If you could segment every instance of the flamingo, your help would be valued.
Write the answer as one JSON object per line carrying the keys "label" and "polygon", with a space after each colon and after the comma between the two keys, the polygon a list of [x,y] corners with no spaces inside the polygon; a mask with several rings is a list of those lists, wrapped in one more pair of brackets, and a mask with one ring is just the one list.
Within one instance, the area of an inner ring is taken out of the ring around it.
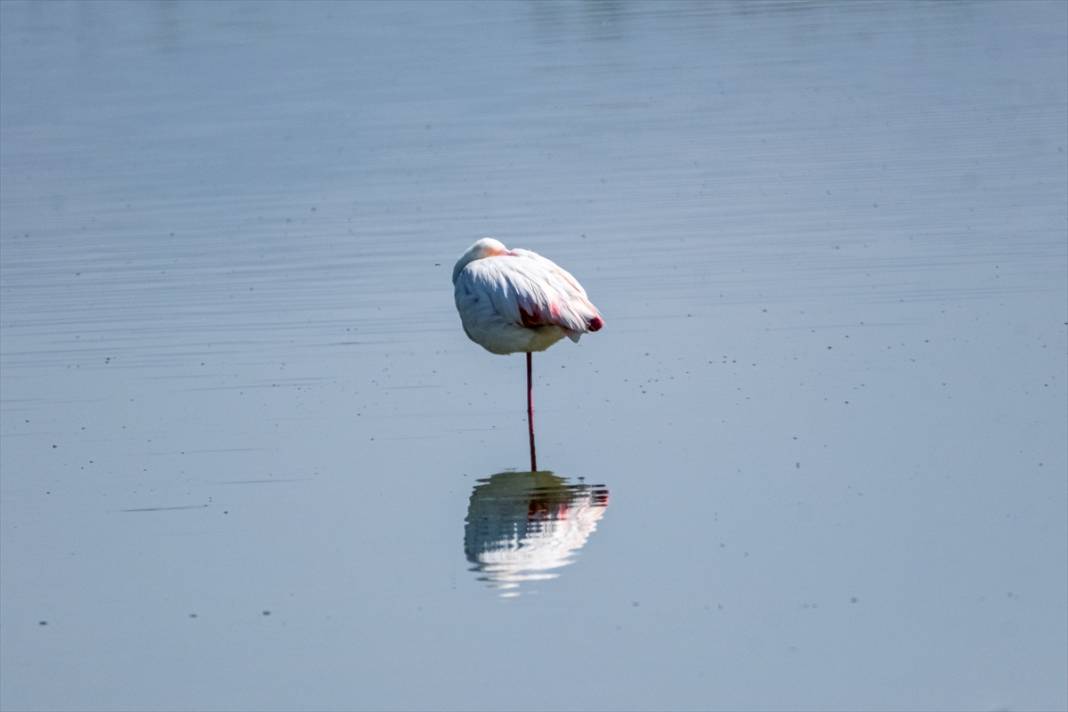
{"label": "flamingo", "polygon": [[476,241],[457,261],[452,274],[456,305],[465,332],[470,339],[492,353],[502,355],[522,352],[526,353],[527,408],[531,471],[537,472],[534,432],[532,386],[532,352],[545,350],[566,336],[577,343],[583,333],[599,331],[605,323],[596,307],[589,301],[586,291],[572,275],[547,258],[526,249],[509,249],[497,239],[483,238]]}

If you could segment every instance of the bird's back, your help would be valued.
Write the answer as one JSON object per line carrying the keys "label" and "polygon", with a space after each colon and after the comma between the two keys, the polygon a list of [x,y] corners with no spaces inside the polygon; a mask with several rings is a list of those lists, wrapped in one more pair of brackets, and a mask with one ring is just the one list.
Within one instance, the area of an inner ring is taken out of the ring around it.
{"label": "bird's back", "polygon": [[495,353],[508,353],[543,350],[565,336],[577,341],[582,333],[598,330],[603,323],[599,313],[589,300],[585,291],[572,275],[551,261],[531,251],[516,249],[509,254],[486,257],[471,261],[458,273],[455,285],[456,303],[465,331],[472,340]]}

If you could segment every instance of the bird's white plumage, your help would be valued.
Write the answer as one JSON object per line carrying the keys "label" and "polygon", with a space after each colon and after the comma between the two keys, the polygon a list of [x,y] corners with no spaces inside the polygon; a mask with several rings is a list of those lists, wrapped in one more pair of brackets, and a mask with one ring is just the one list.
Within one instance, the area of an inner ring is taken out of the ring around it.
{"label": "bird's white plumage", "polygon": [[510,250],[496,240],[484,238],[475,243],[458,261],[453,272],[456,305],[465,331],[472,340],[495,354],[542,351],[566,336],[577,342],[583,333],[600,329],[604,322],[583,288],[573,276],[553,262],[529,250],[518,249]]}

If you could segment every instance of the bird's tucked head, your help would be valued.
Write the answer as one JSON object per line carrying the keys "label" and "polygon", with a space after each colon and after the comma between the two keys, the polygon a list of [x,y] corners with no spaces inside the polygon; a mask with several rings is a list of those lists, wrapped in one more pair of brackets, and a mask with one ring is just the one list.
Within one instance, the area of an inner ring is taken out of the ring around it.
{"label": "bird's tucked head", "polygon": [[457,278],[464,267],[472,261],[488,257],[513,254],[504,244],[493,238],[486,237],[478,240],[463,254],[457,262],[453,270],[452,281],[455,285]]}

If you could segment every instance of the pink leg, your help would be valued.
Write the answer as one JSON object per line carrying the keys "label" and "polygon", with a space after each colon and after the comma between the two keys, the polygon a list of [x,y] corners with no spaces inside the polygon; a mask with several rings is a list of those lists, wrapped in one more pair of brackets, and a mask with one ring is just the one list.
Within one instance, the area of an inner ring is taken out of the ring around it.
{"label": "pink leg", "polygon": [[532,352],[526,352],[527,392],[527,403],[528,425],[530,452],[531,472],[537,472],[534,432],[533,408],[532,389]]}

